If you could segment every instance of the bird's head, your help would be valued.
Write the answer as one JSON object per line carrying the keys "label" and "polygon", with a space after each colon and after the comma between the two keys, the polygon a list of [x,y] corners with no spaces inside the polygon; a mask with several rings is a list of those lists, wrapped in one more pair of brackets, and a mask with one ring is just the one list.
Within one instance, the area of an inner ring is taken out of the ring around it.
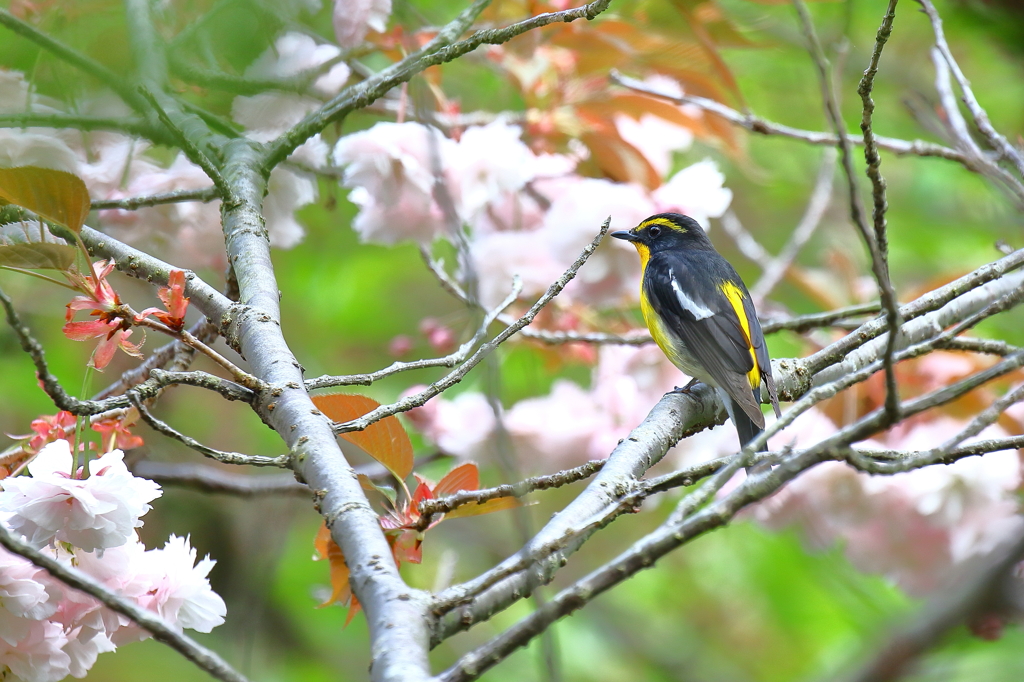
{"label": "bird's head", "polygon": [[632,242],[643,257],[661,251],[714,249],[702,227],[693,219],[685,215],[674,213],[662,213],[647,218],[632,230],[612,232],[610,236]]}

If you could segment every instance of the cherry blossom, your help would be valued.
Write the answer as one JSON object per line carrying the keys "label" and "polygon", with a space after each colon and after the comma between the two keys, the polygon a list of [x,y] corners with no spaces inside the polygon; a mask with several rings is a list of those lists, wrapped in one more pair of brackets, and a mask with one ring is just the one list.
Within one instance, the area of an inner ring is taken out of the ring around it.
{"label": "cherry blossom", "polygon": [[671,166],[672,152],[685,151],[692,145],[694,137],[690,129],[670,122],[646,112],[637,120],[623,114],[617,114],[614,118],[616,128],[622,139],[640,151],[659,175],[664,178]]}
{"label": "cherry blossom", "polygon": [[15,645],[29,635],[32,622],[50,617],[58,609],[54,599],[55,591],[42,582],[47,574],[24,558],[0,549],[0,639],[10,645]]}
{"label": "cherry blossom", "polygon": [[[600,226],[610,215],[613,219],[613,229],[630,229],[657,211],[646,191],[638,185],[617,183],[601,179],[583,179],[563,189],[554,199],[544,219],[543,234],[538,236],[538,243],[546,244],[555,260],[564,268],[573,262],[580,252],[593,238]],[[596,305],[605,305],[638,300],[640,265],[634,249],[628,244],[609,239],[591,258],[565,290],[565,294],[575,300]]]}
{"label": "cherry blossom", "polygon": [[391,0],[334,0],[333,11],[333,23],[335,35],[338,45],[348,49],[359,45],[369,30],[383,32],[391,12],[392,4]]}
{"label": "cherry blossom", "polygon": [[123,462],[123,452],[114,450],[88,463],[89,477],[84,479],[72,478],[72,455],[67,440],[58,440],[44,447],[29,464],[30,477],[14,477],[3,480],[4,489],[0,494],[0,510],[11,513],[6,523],[38,548],[56,541],[69,543],[86,551],[115,547],[125,544],[134,534],[134,529],[143,525],[138,518],[151,508],[148,503],[161,495],[160,487],[147,479],[133,477]]}
{"label": "cherry blossom", "polygon": [[13,645],[0,638],[0,666],[9,670],[15,678],[24,682],[56,682],[70,674],[71,657],[62,649],[68,641],[59,624],[45,620],[30,621],[27,635]]}
{"label": "cherry blossom", "polygon": [[[171,535],[164,547],[130,554],[131,566],[121,573],[122,590],[127,594],[133,595],[141,606],[157,613],[180,628],[189,628],[201,632],[208,632],[225,621],[226,607],[222,598],[213,591],[209,583],[208,576],[215,563],[208,556],[196,563],[197,551],[190,546],[189,538]],[[133,626],[118,631],[114,641],[119,644],[134,638],[141,638],[149,635]],[[127,581],[125,575],[132,576]]]}
{"label": "cherry blossom", "polygon": [[343,184],[353,190],[348,198],[361,209],[352,225],[363,241],[390,244],[409,239],[426,245],[445,233],[447,228],[444,212],[433,197],[434,175],[431,162],[431,145],[435,145],[436,153],[442,161],[449,156],[454,143],[436,130],[417,123],[378,123],[368,130],[349,135],[340,139],[334,149],[332,158],[335,164],[346,167]]}
{"label": "cherry blossom", "polygon": [[712,160],[706,159],[679,171],[662,186],[651,194],[657,206],[657,212],[680,212],[693,218],[706,228],[710,225],[708,219],[721,217],[729,207],[732,199],[732,191],[723,186],[725,178]]}
{"label": "cherry blossom", "polygon": [[452,146],[444,167],[446,173],[454,187],[452,191],[457,195],[459,215],[466,224],[475,225],[486,208],[508,195],[518,192],[530,181],[539,176],[568,172],[572,166],[556,157],[539,158],[520,140],[522,129],[498,120],[483,126],[474,126],[467,128],[456,145]]}
{"label": "cherry blossom", "polygon": [[[483,394],[476,392],[464,392],[452,399],[441,396],[432,400],[422,407],[409,411],[406,415],[410,422],[443,452],[461,458],[481,458],[488,449],[488,443],[496,423],[492,407]],[[404,395],[414,394],[425,386],[413,386]]]}
{"label": "cherry blossom", "polygon": [[514,276],[520,276],[522,284],[521,298],[527,299],[539,297],[561,274],[565,268],[550,252],[542,233],[513,231],[509,232],[495,232],[484,234],[473,241],[471,252],[478,283],[478,295],[482,303],[489,308],[495,307],[509,295]]}

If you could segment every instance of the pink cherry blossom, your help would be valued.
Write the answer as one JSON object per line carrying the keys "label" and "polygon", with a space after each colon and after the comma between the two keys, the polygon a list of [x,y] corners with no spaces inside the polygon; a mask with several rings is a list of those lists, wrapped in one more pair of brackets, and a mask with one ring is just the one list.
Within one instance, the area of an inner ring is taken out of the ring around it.
{"label": "pink cherry blossom", "polygon": [[481,301],[487,308],[493,308],[510,294],[514,276],[519,275],[522,282],[521,298],[528,300],[537,298],[561,275],[565,268],[551,255],[543,235],[535,232],[496,232],[482,235],[473,241],[471,250],[478,283],[478,294]]}
{"label": "pink cherry blossom", "polygon": [[[494,411],[483,394],[475,392],[464,392],[452,399],[441,396],[432,400],[422,407],[409,411],[406,415],[411,423],[443,452],[456,457],[476,459],[485,455],[495,424]],[[422,390],[423,386],[414,386],[407,391],[406,395]]]}
{"label": "pink cherry blossom", "polygon": [[48,618],[57,610],[56,598],[58,593],[49,583],[49,575],[24,558],[0,549],[0,639],[12,646],[26,638],[29,634],[32,622]]}
{"label": "pink cherry blossom", "polygon": [[[285,79],[301,75],[318,69],[341,55],[341,50],[337,46],[325,43],[319,43],[310,35],[294,31],[285,33],[276,39],[273,47],[266,50],[246,68],[245,75],[250,78],[278,78]],[[327,97],[337,94],[346,83],[351,72],[345,61],[338,61],[313,81],[312,88],[317,94]]]}
{"label": "pink cherry blossom", "polygon": [[431,159],[431,145],[443,164],[455,143],[443,136],[440,132],[417,123],[378,123],[369,129],[340,138],[332,156],[335,164],[346,167],[343,184],[352,189],[348,199],[361,208],[353,224],[363,241],[390,244],[405,240],[428,244],[448,231],[444,212],[433,197],[434,175]]}
{"label": "pink cherry blossom", "polygon": [[591,445],[594,435],[606,426],[606,417],[596,399],[587,391],[572,381],[561,379],[555,382],[550,393],[545,396],[523,400],[512,406],[505,418],[504,423],[521,460],[548,471],[578,464],[591,458]]}
{"label": "pink cherry blossom", "polygon": [[151,508],[148,503],[161,494],[159,486],[148,479],[133,477],[123,462],[123,453],[117,449],[89,462],[89,477],[82,479],[72,478],[72,455],[67,440],[58,440],[44,447],[28,466],[32,477],[12,477],[4,480],[4,489],[0,494],[0,510],[11,513],[6,523],[38,548],[56,541],[69,543],[86,551],[115,547],[125,544],[134,534],[134,529],[143,525],[138,518]]}
{"label": "pink cherry blossom", "polygon": [[616,128],[621,138],[639,151],[653,167],[660,177],[664,177],[671,168],[672,152],[689,150],[694,138],[693,132],[689,129],[648,113],[645,113],[637,120],[623,114],[617,114],[614,119]]}
{"label": "pink cherry blossom", "polygon": [[[518,192],[530,181],[542,173],[551,174],[559,165],[554,156],[539,160],[520,139],[522,129],[498,119],[486,125],[469,127],[463,133],[458,143],[452,146],[444,168],[453,185],[457,197],[459,213],[464,222],[474,225],[489,206],[510,195]],[[571,170],[571,162],[563,165],[563,171]]]}
{"label": "pink cherry blossom", "polygon": [[8,669],[15,679],[25,682],[58,682],[70,673],[70,657],[62,648],[68,643],[60,624],[45,620],[30,621],[27,635],[14,646],[0,638],[0,669]]}
{"label": "pink cherry blossom", "polygon": [[[611,216],[613,229],[630,229],[658,211],[643,187],[597,179],[583,179],[563,190],[556,196],[545,218],[539,241],[547,244],[555,260],[565,268],[576,259],[582,250],[594,237],[606,219]],[[640,262],[632,246],[624,242],[608,239],[590,259],[566,289],[565,294],[574,300],[597,305],[606,305],[639,300]]]}
{"label": "pink cherry blossom", "polygon": [[344,48],[350,48],[358,46],[362,41],[369,30],[384,32],[392,7],[392,0],[334,0],[333,7],[333,23],[335,35],[338,45]]}
{"label": "pink cherry blossom", "polygon": [[[124,593],[134,596],[139,605],[155,612],[180,628],[187,628],[202,632],[208,632],[225,621],[226,607],[223,599],[212,590],[208,578],[209,573],[215,564],[208,556],[196,563],[197,551],[190,546],[189,538],[171,535],[164,547],[131,555],[132,565],[127,572],[132,577],[127,580],[122,579]],[[119,644],[149,636],[132,625],[118,631],[112,639]]]}
{"label": "pink cherry blossom", "polygon": [[690,216],[707,229],[709,218],[721,217],[729,207],[732,199],[732,191],[723,186],[725,178],[712,160],[707,159],[681,170],[660,187],[653,192],[652,196],[657,206],[657,212],[679,212]]}

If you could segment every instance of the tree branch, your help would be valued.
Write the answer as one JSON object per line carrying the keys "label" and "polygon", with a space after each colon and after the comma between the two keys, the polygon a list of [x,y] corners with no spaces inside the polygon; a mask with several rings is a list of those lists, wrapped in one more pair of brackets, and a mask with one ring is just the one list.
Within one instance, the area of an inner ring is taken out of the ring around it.
{"label": "tree branch", "polygon": [[171,463],[142,460],[130,465],[134,475],[150,479],[164,486],[181,487],[208,493],[222,493],[242,497],[261,497],[269,495],[287,495],[303,497],[308,499],[313,495],[309,487],[295,480],[292,474],[258,475],[240,474],[222,470],[211,466],[186,463]]}
{"label": "tree branch", "polygon": [[270,145],[263,160],[264,168],[271,168],[286,158],[300,145],[334,121],[339,120],[352,111],[368,105],[396,86],[408,81],[415,75],[430,67],[454,60],[484,44],[502,44],[528,31],[558,22],[569,22],[583,18],[590,20],[602,13],[610,5],[610,0],[598,0],[580,7],[561,11],[541,14],[500,29],[479,30],[463,41],[454,42],[472,23],[488,4],[490,0],[475,0],[473,4],[458,17],[439,31],[436,37],[420,50],[360,83],[347,88],[325,106],[309,115]]}
{"label": "tree branch", "polygon": [[977,100],[967,79],[950,51],[944,35],[942,20],[930,0],[918,0],[931,22],[936,39],[936,46],[949,66],[960,87],[964,101],[968,108],[976,125],[989,143],[998,153],[1000,158],[1005,159],[1012,163],[1019,173],[1024,177],[1024,155],[1003,136],[996,131],[989,120],[987,113]]}
{"label": "tree branch", "polygon": [[552,474],[528,478],[513,484],[505,484],[491,488],[475,490],[465,490],[439,498],[422,500],[419,504],[418,509],[422,519],[420,524],[424,529],[431,524],[431,516],[448,513],[460,507],[470,504],[481,504],[493,499],[509,497],[523,497],[531,492],[561,487],[590,477],[603,467],[607,460],[593,460],[582,465]]}
{"label": "tree branch", "polygon": [[144,121],[135,119],[110,118],[60,113],[27,112],[23,113],[7,113],[0,115],[0,128],[29,128],[33,127],[63,129],[74,129],[86,131],[106,130],[124,133],[128,135],[145,138],[157,143],[166,145],[173,144],[173,140],[164,130],[153,127]]}
{"label": "tree branch", "polygon": [[[744,114],[711,99],[689,95],[677,96],[657,90],[638,80],[627,77],[613,70],[609,77],[615,83],[631,90],[681,105],[688,104],[718,116],[731,123],[752,132],[768,136],[775,135],[798,140],[815,145],[836,147],[840,141],[836,134],[798,129],[766,120],[751,114]],[[920,140],[910,141],[876,136],[878,147],[899,156],[909,155],[927,157],[937,157],[958,162],[973,172],[977,170],[967,156],[957,150]],[[864,142],[846,134],[853,145],[860,145]]]}

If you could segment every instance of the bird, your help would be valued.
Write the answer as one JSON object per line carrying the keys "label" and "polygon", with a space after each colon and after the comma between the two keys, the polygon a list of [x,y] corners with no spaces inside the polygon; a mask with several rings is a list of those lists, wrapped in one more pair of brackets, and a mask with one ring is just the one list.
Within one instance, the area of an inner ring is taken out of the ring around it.
{"label": "bird", "polygon": [[[780,415],[778,399],[765,340],[751,297],[743,281],[729,262],[717,252],[704,230],[693,218],[677,213],[660,213],[646,219],[633,229],[613,232],[612,237],[631,242],[639,253],[642,271],[640,293],[641,312],[654,340],[671,362],[685,374],[713,388],[722,401],[739,435],[740,447],[744,447],[765,429],[765,420],[760,408],[762,386],[766,389],[776,415]],[[678,391],[687,392],[694,381]]]}

